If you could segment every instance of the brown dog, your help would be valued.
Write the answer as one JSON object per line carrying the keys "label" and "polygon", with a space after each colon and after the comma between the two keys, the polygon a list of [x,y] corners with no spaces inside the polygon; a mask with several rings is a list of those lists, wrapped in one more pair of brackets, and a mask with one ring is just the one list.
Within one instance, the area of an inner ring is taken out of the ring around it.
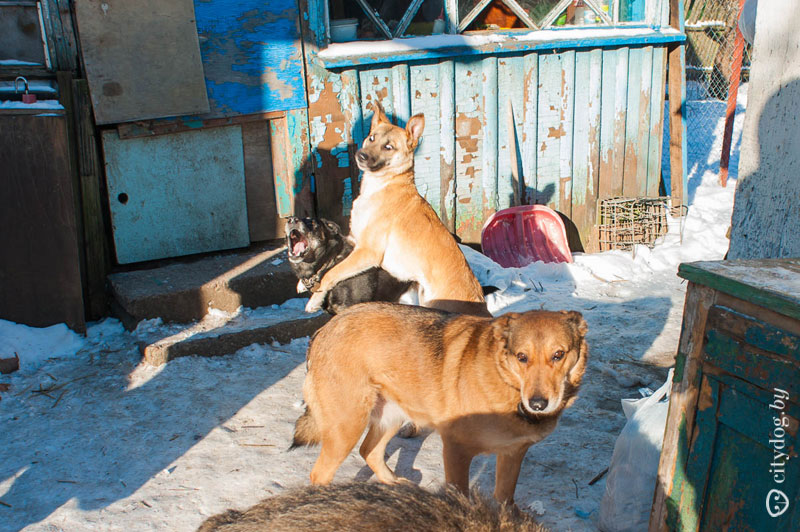
{"label": "brown dog", "polygon": [[294,532],[298,531],[335,532],[350,530],[377,532],[406,530],[413,531],[470,532],[548,532],[545,528],[535,522],[532,517],[507,505],[497,505],[475,491],[470,498],[449,487],[432,493],[415,485],[384,485],[375,483],[352,482],[328,486],[305,486],[266,499],[244,511],[230,510],[207,519],[196,532]]}
{"label": "brown dog", "polygon": [[328,484],[367,426],[369,430],[359,451],[380,482],[393,483],[399,480],[386,464],[384,454],[387,443],[408,418],[419,425],[433,427],[442,437],[446,481],[466,492],[471,458],[483,453],[497,453],[495,496],[501,502],[512,502],[522,460],[529,446],[552,433],[563,410],[574,402],[587,360],[586,323],[579,312],[531,311],[492,319],[452,314],[418,307],[381,303],[368,303],[352,307],[321,328],[312,340],[307,357],[309,370],[303,387],[307,410],[297,421],[292,447],[321,443],[321,452],[311,472],[312,484]]}
{"label": "brown dog", "polygon": [[380,267],[399,280],[418,282],[420,305],[455,312],[489,316],[481,288],[458,245],[427,202],[418,192],[414,183],[413,154],[424,128],[424,117],[420,114],[411,117],[405,129],[393,125],[386,116],[380,104],[376,102],[369,135],[356,155],[357,166],[363,171],[360,194],[353,204],[350,223],[351,236],[355,241],[355,248],[349,256],[325,274],[317,291],[312,296],[306,308],[309,312],[318,310],[325,298],[325,294],[340,282],[371,268]]}

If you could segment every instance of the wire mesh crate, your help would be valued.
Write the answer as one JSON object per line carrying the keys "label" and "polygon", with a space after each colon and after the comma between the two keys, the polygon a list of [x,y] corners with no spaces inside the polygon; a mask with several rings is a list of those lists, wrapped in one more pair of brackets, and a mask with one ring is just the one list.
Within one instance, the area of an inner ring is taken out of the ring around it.
{"label": "wire mesh crate", "polygon": [[600,251],[613,250],[631,250],[635,245],[640,244],[652,247],[657,239],[668,232],[667,217],[669,206],[669,197],[641,198],[630,198],[619,197],[601,200],[599,210],[599,243]]}

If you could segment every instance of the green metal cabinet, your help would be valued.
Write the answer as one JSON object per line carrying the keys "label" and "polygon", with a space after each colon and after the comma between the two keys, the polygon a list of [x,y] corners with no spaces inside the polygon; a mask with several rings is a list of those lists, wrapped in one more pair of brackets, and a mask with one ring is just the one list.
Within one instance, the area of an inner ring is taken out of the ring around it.
{"label": "green metal cabinet", "polygon": [[681,265],[679,275],[689,281],[682,332],[650,526],[650,530],[707,530],[800,531],[800,460],[797,455],[800,408],[800,259],[704,262]]}

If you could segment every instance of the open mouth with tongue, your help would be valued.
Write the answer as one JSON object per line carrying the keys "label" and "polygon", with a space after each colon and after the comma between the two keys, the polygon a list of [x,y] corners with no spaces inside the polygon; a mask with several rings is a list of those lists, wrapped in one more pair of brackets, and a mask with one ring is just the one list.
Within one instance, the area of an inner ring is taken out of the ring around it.
{"label": "open mouth with tongue", "polygon": [[302,257],[308,249],[308,245],[307,241],[300,231],[295,229],[290,232],[289,239],[290,242],[289,247],[289,259],[298,259]]}

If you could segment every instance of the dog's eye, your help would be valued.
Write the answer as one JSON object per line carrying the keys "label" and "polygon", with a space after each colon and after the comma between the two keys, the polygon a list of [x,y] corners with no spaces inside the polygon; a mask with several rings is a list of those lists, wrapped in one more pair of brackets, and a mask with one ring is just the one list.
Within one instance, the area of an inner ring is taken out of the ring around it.
{"label": "dog's eye", "polygon": [[516,354],[516,356],[519,362],[523,363],[527,363],[528,361],[528,356],[524,353],[521,352]]}
{"label": "dog's eye", "polygon": [[552,361],[556,362],[561,360],[564,357],[565,353],[563,350],[558,350],[560,351],[555,352],[552,357]]}
{"label": "dog's eye", "polygon": [[372,142],[374,142],[375,138],[374,134],[369,136],[369,141]]}

